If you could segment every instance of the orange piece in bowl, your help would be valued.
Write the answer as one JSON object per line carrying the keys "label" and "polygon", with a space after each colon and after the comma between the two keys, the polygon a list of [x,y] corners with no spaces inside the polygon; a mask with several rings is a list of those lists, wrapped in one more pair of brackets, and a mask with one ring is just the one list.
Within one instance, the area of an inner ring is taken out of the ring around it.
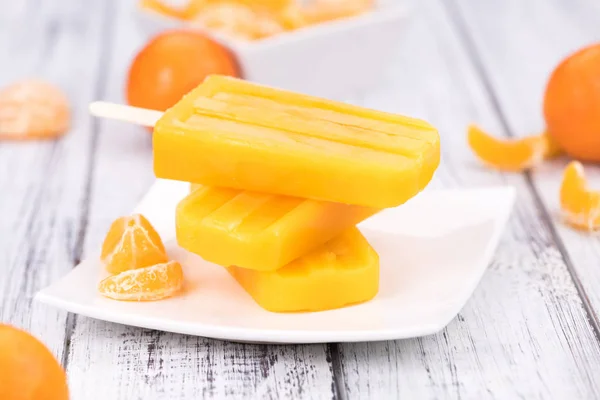
{"label": "orange piece in bowl", "polygon": [[600,43],[583,49],[568,57],[554,70],[547,85],[544,100],[544,114],[548,132],[566,153],[579,160],[585,161],[600,162]]}
{"label": "orange piece in bowl", "polygon": [[496,169],[508,171],[521,171],[535,166],[542,162],[544,159],[552,157],[560,153],[560,150],[549,135],[545,133],[538,135],[516,139],[503,139],[495,138],[474,125],[468,127],[468,143],[470,147],[478,157],[487,165]]}
{"label": "orange piece in bowl", "polygon": [[138,269],[122,272],[116,275],[109,276],[100,282],[98,290],[103,295],[112,299],[124,301],[151,301],[163,299],[171,296],[180,291],[183,286],[184,280],[183,271],[181,265],[175,261],[171,261]]}
{"label": "orange piece in bowl", "polygon": [[201,26],[209,30],[220,33],[231,38],[235,38],[245,40],[254,40],[270,36],[284,31],[283,26],[270,14],[245,5],[231,2],[218,3],[210,4],[205,7],[198,13],[194,19]]}
{"label": "orange piece in bowl", "polygon": [[368,11],[374,7],[374,0],[315,0],[307,5],[304,9],[304,18],[311,23],[318,23],[358,15]]}
{"label": "orange piece in bowl", "polygon": [[49,83],[37,80],[25,80],[13,84],[0,91],[0,138],[19,140],[36,139],[52,139],[61,136],[68,130],[70,121],[70,112],[67,98],[60,89]]}
{"label": "orange piece in bowl", "polygon": [[44,344],[27,332],[8,325],[0,324],[0,400],[68,400],[69,396],[66,375],[60,364]]}
{"label": "orange piece in bowl", "polygon": [[237,65],[234,57],[226,48],[199,32],[188,30],[170,30],[162,33],[150,40],[142,50],[138,53],[130,67],[128,75],[126,91],[127,101],[130,105],[154,110],[165,111],[179,101],[184,95],[204,81],[205,77],[212,74],[239,76]]}
{"label": "orange piece in bowl", "polygon": [[583,167],[579,162],[573,161],[566,168],[564,174],[560,192],[560,199],[562,214],[567,223],[579,229],[589,231],[600,230],[600,191],[593,191],[588,189]]}
{"label": "orange piece in bowl", "polygon": [[163,15],[180,19],[185,20],[193,18],[205,4],[207,0],[190,0],[184,5],[180,7],[172,6],[168,4],[163,0],[141,0],[140,5],[141,7],[152,10]]}
{"label": "orange piece in bowl", "polygon": [[114,221],[109,230],[102,247],[101,260],[109,272],[114,274],[129,270],[142,268],[161,263],[167,262],[167,257],[163,243],[159,235],[154,228],[146,218],[140,214],[136,214],[131,216],[121,217]]}

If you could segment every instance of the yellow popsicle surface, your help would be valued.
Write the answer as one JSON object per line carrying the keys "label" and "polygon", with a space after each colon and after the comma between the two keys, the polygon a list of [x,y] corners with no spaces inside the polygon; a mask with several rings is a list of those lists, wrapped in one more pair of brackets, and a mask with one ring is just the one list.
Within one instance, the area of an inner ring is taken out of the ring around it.
{"label": "yellow popsicle surface", "polygon": [[351,228],[312,252],[275,271],[268,272],[251,270],[237,267],[229,267],[228,270],[239,283],[254,299],[259,305],[267,310],[275,312],[319,311],[337,308],[370,300],[377,294],[379,286],[379,257],[357,228]]}
{"label": "yellow popsicle surface", "polygon": [[355,225],[378,211],[378,209],[277,195],[273,195],[234,189],[211,187],[196,185],[191,194],[181,201],[176,210],[176,228],[178,244],[187,250],[199,255],[208,261],[224,266],[234,265],[259,271],[271,271],[284,266],[293,260],[320,246],[346,229]]}
{"label": "yellow popsicle surface", "polygon": [[232,78],[211,76],[163,115],[156,125],[154,132],[154,169],[157,177],[223,187],[379,208],[393,207],[403,203],[421,191],[429,182],[439,163],[439,136],[436,130],[424,121],[266,87]]}

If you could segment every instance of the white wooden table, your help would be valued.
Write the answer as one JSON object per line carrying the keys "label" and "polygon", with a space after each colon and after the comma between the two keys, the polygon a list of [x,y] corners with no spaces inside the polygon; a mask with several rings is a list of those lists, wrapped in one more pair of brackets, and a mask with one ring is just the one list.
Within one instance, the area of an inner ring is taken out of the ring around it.
{"label": "white wooden table", "polygon": [[[351,100],[366,106],[426,118],[440,129],[444,156],[437,177],[438,185],[466,187],[496,184],[514,184],[519,192],[516,208],[494,260],[474,295],[457,318],[441,333],[420,339],[371,343],[281,346],[238,344],[121,326],[64,313],[31,301],[36,291],[54,281],[98,247],[112,219],[129,212],[152,182],[150,135],[140,128],[90,118],[86,109],[88,101],[102,99],[122,102],[124,75],[131,58],[143,39],[133,21],[132,2],[115,0],[0,0],[0,86],[25,76],[42,76],[65,88],[74,106],[74,129],[57,142],[0,143],[0,320],[23,327],[42,338],[67,368],[73,399],[196,399],[200,398],[421,399],[550,399],[600,399],[600,239],[565,228],[556,218],[560,178],[565,159],[551,163],[530,174],[501,174],[480,167],[465,143],[465,126],[474,121],[498,135],[519,136],[542,130],[541,101],[547,75],[562,57],[585,44],[600,40],[600,3],[596,0],[429,0],[408,2],[412,13],[404,36],[398,37],[395,66],[384,85]],[[588,166],[592,181],[600,189],[600,166]]]}

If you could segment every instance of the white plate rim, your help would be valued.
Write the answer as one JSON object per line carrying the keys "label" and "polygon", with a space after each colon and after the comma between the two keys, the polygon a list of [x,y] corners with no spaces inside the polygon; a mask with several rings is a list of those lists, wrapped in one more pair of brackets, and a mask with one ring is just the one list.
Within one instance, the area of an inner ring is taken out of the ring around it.
{"label": "white plate rim", "polygon": [[340,331],[322,330],[317,331],[303,330],[258,329],[252,328],[226,327],[198,322],[192,324],[175,320],[158,319],[150,317],[141,316],[130,313],[116,313],[91,306],[71,302],[46,294],[46,288],[40,291],[35,295],[34,300],[76,314],[104,321],[143,328],[229,341],[240,342],[286,344],[299,344],[365,342],[405,339],[430,335],[439,332],[451,322],[464,306],[472,295],[491,261],[512,211],[516,196],[516,189],[511,186],[492,186],[487,188],[459,189],[442,189],[438,191],[458,192],[485,190],[497,190],[506,196],[505,207],[502,212],[495,215],[494,220],[496,228],[488,241],[479,264],[475,268],[470,281],[452,308],[448,309],[446,318],[435,324],[420,325],[417,327],[368,330]]}

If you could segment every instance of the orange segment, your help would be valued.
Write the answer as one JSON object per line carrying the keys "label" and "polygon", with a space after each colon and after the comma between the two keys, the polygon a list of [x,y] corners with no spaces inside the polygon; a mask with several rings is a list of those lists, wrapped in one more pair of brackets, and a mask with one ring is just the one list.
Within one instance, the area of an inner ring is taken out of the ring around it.
{"label": "orange segment", "polygon": [[126,271],[109,277],[100,282],[98,290],[103,295],[114,300],[129,301],[148,301],[159,300],[173,295],[179,291],[183,286],[184,279],[181,265],[175,261],[168,262],[138,269]]}
{"label": "orange segment", "polygon": [[68,102],[65,96],[60,89],[46,82],[33,80],[25,80],[9,86],[0,91],[0,138],[23,140],[28,139],[51,139],[60,136],[66,132],[69,126],[70,114]]}
{"label": "orange segment", "polygon": [[243,4],[225,2],[212,4],[206,6],[195,16],[194,20],[207,29],[234,38],[245,40],[254,40],[273,35],[282,32],[284,29],[280,23],[268,13],[263,13]]}
{"label": "orange segment", "polygon": [[109,272],[114,274],[129,270],[146,267],[152,265],[167,262],[167,258],[164,246],[160,237],[148,220],[140,214],[136,214],[131,216],[121,217],[114,221],[109,230],[102,247],[101,260],[105,265]]}
{"label": "orange segment", "polygon": [[307,5],[304,9],[304,18],[311,23],[318,23],[358,15],[368,11],[374,7],[374,0],[315,0]]}
{"label": "orange segment", "polygon": [[474,125],[468,127],[468,142],[470,147],[481,160],[488,165],[499,170],[514,171],[521,171],[535,166],[545,159],[560,154],[560,150],[547,133],[518,139],[501,139],[495,138]]}
{"label": "orange segment", "polygon": [[582,230],[592,231],[600,229],[600,191],[593,191],[588,189],[583,167],[579,162],[574,161],[569,164],[565,170],[562,184],[560,192],[561,210],[565,220],[571,225]]}
{"label": "orange segment", "polygon": [[161,14],[179,19],[186,20],[193,18],[205,4],[206,0],[190,0],[184,7],[177,7],[166,4],[160,0],[141,0],[140,7],[149,9]]}

